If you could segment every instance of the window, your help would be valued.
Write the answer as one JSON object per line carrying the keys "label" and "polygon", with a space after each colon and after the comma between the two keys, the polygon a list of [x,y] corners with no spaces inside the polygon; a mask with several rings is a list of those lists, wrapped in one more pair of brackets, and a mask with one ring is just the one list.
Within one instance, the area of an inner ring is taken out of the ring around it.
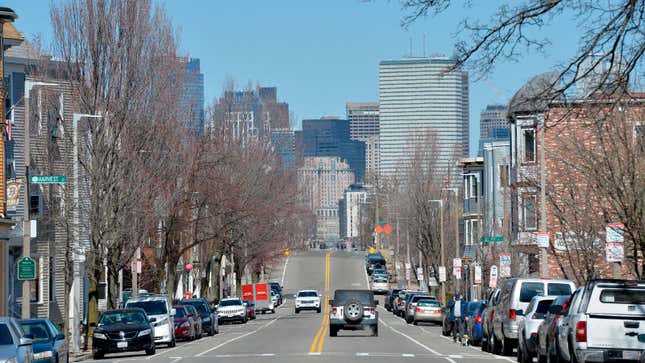
{"label": "window", "polygon": [[523,204],[523,218],[524,226],[525,230],[537,230],[537,198],[535,194],[527,194],[523,196],[522,206]]}
{"label": "window", "polygon": [[502,187],[506,187],[510,185],[509,176],[509,165],[507,164],[501,164],[503,165],[499,165],[500,185]]}
{"label": "window", "polygon": [[544,283],[540,282],[524,282],[521,287],[520,294],[520,302],[530,302],[533,297],[540,295],[540,296],[544,295]]}
{"label": "window", "polygon": [[523,162],[536,162],[536,146],[535,133],[535,129],[523,129],[522,134],[523,132]]}
{"label": "window", "polygon": [[571,286],[567,284],[553,283],[549,283],[548,286],[548,295],[552,296],[565,295],[572,295]]}

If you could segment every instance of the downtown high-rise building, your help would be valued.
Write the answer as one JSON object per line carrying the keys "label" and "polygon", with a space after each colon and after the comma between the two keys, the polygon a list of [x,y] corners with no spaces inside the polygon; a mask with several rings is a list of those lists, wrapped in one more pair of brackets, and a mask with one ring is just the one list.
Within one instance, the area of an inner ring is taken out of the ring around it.
{"label": "downtown high-rise building", "polygon": [[346,117],[349,121],[350,133],[350,139],[360,141],[365,142],[365,174],[369,176],[376,175],[378,171],[380,155],[379,154],[379,104],[374,102],[346,103]]}
{"label": "downtown high-rise building", "polygon": [[478,156],[482,157],[484,152],[484,144],[496,141],[510,141],[510,126],[507,117],[508,113],[508,109],[506,105],[495,104],[497,105],[488,105],[485,109],[481,111],[480,118],[480,136],[478,152]]}
{"label": "downtown high-rise building", "polygon": [[192,130],[199,135],[203,134],[205,125],[204,124],[205,117],[204,108],[204,76],[200,69],[200,59],[194,58],[183,57],[178,59],[183,71],[183,79],[182,92],[180,98],[180,109],[184,119],[182,120],[184,125]]}
{"label": "downtown high-rise building", "polygon": [[[380,62],[379,73],[380,92],[379,99],[379,119],[380,161],[379,168],[381,176],[394,176],[405,171],[408,166],[417,145],[436,144],[438,159],[436,163],[441,172],[446,172],[452,168],[455,162],[469,154],[469,94],[468,73],[458,70],[451,70],[456,61],[443,57],[406,58],[395,60],[387,60]],[[429,136],[435,140],[428,140]]]}

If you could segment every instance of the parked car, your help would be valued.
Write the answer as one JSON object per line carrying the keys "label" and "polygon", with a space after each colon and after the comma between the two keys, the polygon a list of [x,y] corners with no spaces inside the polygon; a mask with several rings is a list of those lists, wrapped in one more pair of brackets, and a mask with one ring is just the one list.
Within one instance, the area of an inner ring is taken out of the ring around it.
{"label": "parked car", "polygon": [[108,353],[139,351],[144,351],[148,355],[154,355],[156,351],[152,325],[149,323],[157,320],[153,317],[148,317],[143,309],[139,308],[127,308],[125,309],[113,310],[104,312],[101,316],[97,324],[92,323],[91,326],[95,327],[93,335],[93,354],[95,359],[101,359]]}
{"label": "parked car", "polygon": [[538,344],[538,329],[548,312],[554,297],[548,296],[535,296],[531,301],[525,311],[523,319],[520,320],[518,327],[518,339],[517,358],[520,363],[529,363],[533,362],[533,358],[538,356],[537,350]]}
{"label": "parked car", "polygon": [[362,330],[366,328],[370,329],[373,336],[378,336],[378,312],[375,310],[378,303],[374,298],[373,292],[369,290],[336,290],[334,294],[334,299],[330,301],[329,330],[331,337],[335,337],[340,330]]}
{"label": "parked car", "polygon": [[26,335],[19,325],[16,319],[8,317],[0,317],[0,361],[15,363],[33,363],[33,355],[32,346],[33,342],[30,335]]}
{"label": "parked car", "polygon": [[197,330],[196,323],[192,315],[188,311],[186,307],[182,305],[176,305],[172,307],[175,309],[174,324],[174,332],[176,339],[193,340],[197,339]]}
{"label": "parked car", "polygon": [[482,314],[488,303],[484,300],[480,300],[478,301],[473,301],[469,302],[467,306],[467,310],[465,320],[465,333],[468,337],[467,343],[474,346],[477,346],[481,344],[482,336]]}
{"label": "parked car", "polygon": [[391,289],[386,293],[384,306],[387,311],[393,311],[395,302],[395,300],[398,296],[399,291],[401,291],[401,289]]}
{"label": "parked car", "polygon": [[428,299],[422,298],[417,300],[413,315],[413,324],[417,326],[419,322],[442,323],[442,310],[441,305],[439,301],[435,299]]}
{"label": "parked car", "polygon": [[570,296],[559,296],[554,298],[549,307],[548,311],[543,320],[538,327],[538,337],[537,354],[539,362],[546,362],[550,354],[553,358],[553,348],[560,330],[561,318],[563,317],[563,313],[570,300]]}
{"label": "parked car", "polygon": [[189,305],[194,307],[201,316],[201,325],[202,331],[206,333],[211,336],[215,334],[219,333],[218,313],[216,309],[212,307],[208,300],[204,298],[194,298],[190,299],[185,299],[181,301],[181,305]]}
{"label": "parked car", "polygon": [[248,300],[244,300],[243,302],[246,307],[247,311],[247,315],[250,321],[256,319],[255,306],[255,305],[252,301]]}
{"label": "parked car", "polygon": [[68,363],[68,347],[65,335],[56,328],[52,322],[46,319],[31,319],[18,321],[26,335],[32,337],[33,345],[32,343],[33,358],[34,362],[43,363]]}
{"label": "parked car", "polygon": [[195,323],[196,339],[200,339],[202,337],[203,333],[203,325],[201,315],[194,306],[186,304],[187,305],[183,305],[186,309],[189,316],[193,319]]}
{"label": "parked car", "polygon": [[295,313],[298,314],[302,310],[314,310],[320,314],[322,305],[321,301],[320,296],[316,290],[300,290],[295,296]]}
{"label": "parked car", "polygon": [[379,278],[384,278],[389,281],[389,272],[384,268],[375,268],[372,273],[371,276],[372,280],[378,277]]}
{"label": "parked car", "polygon": [[151,323],[153,330],[154,340],[156,344],[166,344],[170,347],[174,347],[176,343],[174,332],[174,315],[175,313],[167,296],[163,295],[147,295],[142,297],[132,298],[127,301],[125,308],[139,308],[143,309],[149,318],[152,318]]}
{"label": "parked car", "polygon": [[437,300],[436,297],[423,292],[412,292],[407,294],[406,301],[403,313],[403,318],[405,319],[406,323],[410,324],[413,322],[414,314],[414,310],[419,300],[424,299]]}
{"label": "parked car", "polygon": [[502,287],[498,302],[495,309],[495,313],[493,319],[491,340],[492,350],[495,354],[511,355],[518,342],[518,325],[519,321],[518,317],[522,316],[532,298],[538,295],[548,295],[552,296],[567,295],[571,295],[576,286],[571,280],[557,279],[515,278],[511,278],[506,281]]}
{"label": "parked car", "polygon": [[269,286],[271,290],[276,292],[278,296],[278,300],[276,306],[279,306],[283,304],[284,300],[283,294],[282,291],[282,286],[277,282],[269,282]]}
{"label": "parked car", "polygon": [[368,254],[367,258],[366,259],[366,267],[367,273],[371,276],[374,270],[378,268],[384,268],[386,265],[386,261],[384,257],[379,253],[376,253],[372,254]]}
{"label": "parked car", "polygon": [[241,299],[237,298],[227,298],[220,300],[218,310],[220,323],[225,322],[238,321],[236,322],[246,323],[248,320],[246,309]]}
{"label": "parked car", "polygon": [[[273,304],[273,306],[276,307],[280,305],[279,303],[280,299],[279,293],[274,290],[271,290],[270,295],[271,293],[271,300]],[[275,308],[272,311],[272,313],[275,313]]]}
{"label": "parked car", "polygon": [[556,356],[565,361],[582,362],[605,360],[627,362],[645,362],[645,300],[645,280],[593,280],[575,292],[570,303],[563,313],[563,317],[557,347]]}
{"label": "parked car", "polygon": [[374,276],[371,283],[370,284],[370,289],[376,294],[384,294],[389,290],[390,286],[388,279],[385,277],[373,275]]}
{"label": "parked car", "polygon": [[495,308],[499,298],[500,290],[498,289],[492,289],[488,291],[487,298],[488,303],[483,312],[482,313],[482,332],[481,347],[482,351],[491,351],[491,339],[488,338],[492,335],[492,320],[494,316]]}

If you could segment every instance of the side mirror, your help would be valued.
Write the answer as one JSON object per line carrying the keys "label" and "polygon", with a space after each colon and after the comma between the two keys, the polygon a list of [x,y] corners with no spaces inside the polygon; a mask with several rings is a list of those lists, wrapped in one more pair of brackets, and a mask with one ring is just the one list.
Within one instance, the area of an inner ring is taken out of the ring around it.
{"label": "side mirror", "polygon": [[379,301],[377,300],[375,300],[375,305],[378,306],[379,305]]}
{"label": "side mirror", "polygon": [[171,313],[170,315],[174,317],[176,314],[176,309],[174,308],[171,309]]}
{"label": "side mirror", "polygon": [[89,326],[92,328],[96,328],[97,324],[95,322],[91,322],[90,324],[89,322]]}
{"label": "side mirror", "polygon": [[65,334],[61,332],[62,333],[58,333],[55,338],[56,341],[63,340],[65,340]]}
{"label": "side mirror", "polygon": [[32,341],[33,336],[31,335],[27,335],[19,339],[19,346],[31,346],[33,343],[33,339]]}
{"label": "side mirror", "polygon": [[154,317],[151,317],[147,320],[151,323],[153,323],[157,321],[158,320]]}

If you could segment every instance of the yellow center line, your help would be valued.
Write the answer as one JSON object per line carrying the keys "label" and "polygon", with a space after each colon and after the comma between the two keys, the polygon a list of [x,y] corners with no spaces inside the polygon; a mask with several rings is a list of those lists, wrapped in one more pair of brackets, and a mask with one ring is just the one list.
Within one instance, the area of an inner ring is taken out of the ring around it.
{"label": "yellow center line", "polygon": [[[323,314],[324,314],[319,328],[310,346],[309,352],[312,353],[316,352],[321,353],[323,347],[326,334],[327,334],[329,322],[329,315],[330,307],[329,302],[330,296],[326,295],[322,303],[324,304]],[[325,256],[325,292],[330,292],[330,263],[331,253],[327,253]]]}

